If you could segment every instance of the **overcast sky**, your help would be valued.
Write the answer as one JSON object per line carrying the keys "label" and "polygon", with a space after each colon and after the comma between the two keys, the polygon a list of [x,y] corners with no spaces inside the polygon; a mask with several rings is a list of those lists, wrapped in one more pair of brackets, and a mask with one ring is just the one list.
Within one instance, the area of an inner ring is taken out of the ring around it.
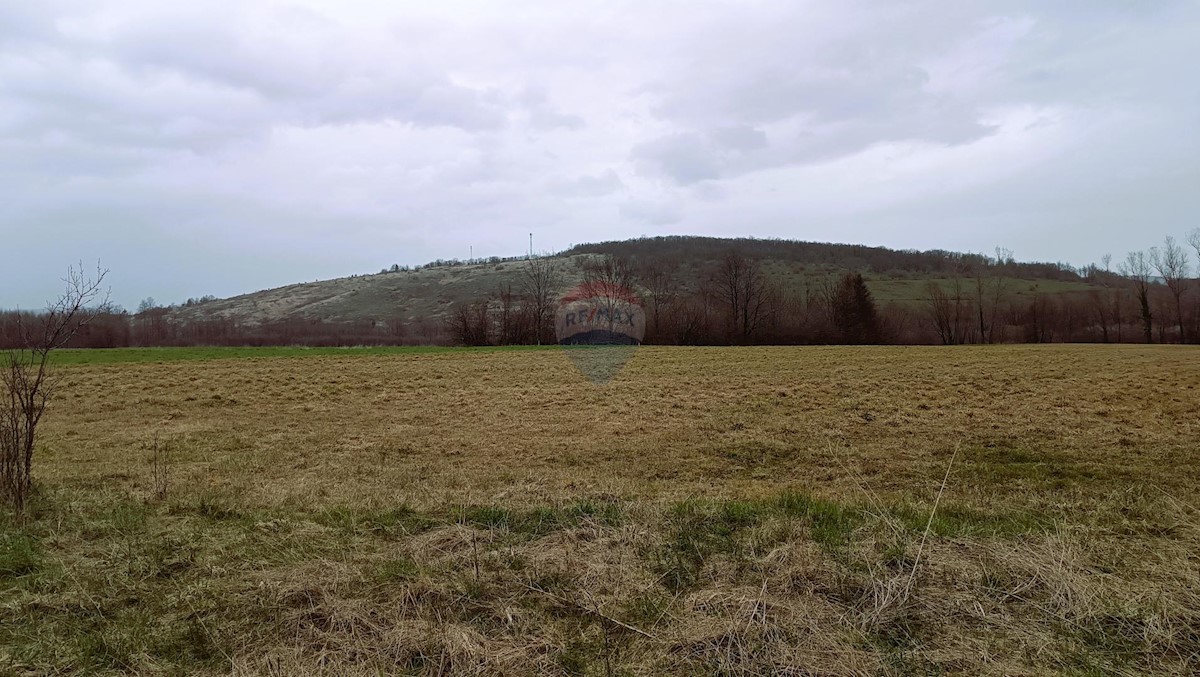
{"label": "overcast sky", "polygon": [[169,303],[209,293],[221,296],[443,258],[521,254],[532,231],[537,250],[558,250],[575,243],[660,234],[751,236],[989,252],[1001,244],[1023,259],[1087,262],[1152,245],[1200,224],[1200,2],[877,2],[705,1],[387,2],[73,2],[0,0],[0,230],[4,251],[0,307],[37,307],[54,294],[69,262],[99,260],[109,269],[114,301],[132,308],[145,295]]}

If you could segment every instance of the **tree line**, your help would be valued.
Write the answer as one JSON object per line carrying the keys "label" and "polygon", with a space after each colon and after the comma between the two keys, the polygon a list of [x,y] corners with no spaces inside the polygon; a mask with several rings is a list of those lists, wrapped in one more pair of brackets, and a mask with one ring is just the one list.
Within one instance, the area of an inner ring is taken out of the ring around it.
{"label": "tree line", "polygon": [[[300,345],[323,346],[444,344],[487,345],[547,344],[555,342],[554,314],[561,296],[574,283],[599,280],[635,291],[645,311],[645,343],[689,345],[766,344],[947,344],[1038,342],[1117,342],[1200,343],[1200,228],[1181,241],[1168,236],[1161,245],[1130,253],[1115,264],[1110,256],[1078,270],[1064,264],[1017,263],[1009,250],[997,248],[993,255],[903,251],[867,247],[764,240],[671,237],[582,245],[555,256],[523,257],[518,274],[485,294],[453,303],[443,315],[410,321],[399,316],[343,321],[298,317],[251,323],[214,314],[187,320],[147,298],[133,313],[107,306],[93,309],[88,323],[70,336],[68,347],[227,345]],[[870,279],[924,280],[917,298],[880,303],[871,292]],[[0,311],[0,348],[20,347],[23,326],[30,326],[39,313]],[[1087,282],[1086,291],[1036,291],[1029,281]],[[190,299],[183,307],[202,306],[213,298]],[[806,273],[798,279],[794,273],[798,261],[805,261]]]}
{"label": "tree line", "polygon": [[[410,323],[403,319],[338,321],[298,317],[262,322],[249,322],[227,317],[180,320],[173,317],[170,308],[157,308],[139,313],[130,313],[119,309],[104,308],[96,310],[89,323],[75,332],[64,347],[79,348],[202,346],[268,346],[289,345],[323,347],[348,346],[425,345],[447,343],[441,322],[428,319]],[[0,349],[21,347],[21,325],[39,321],[41,313],[8,311],[0,313]]]}
{"label": "tree line", "polygon": [[[884,303],[877,302],[860,270],[830,274],[801,286],[784,284],[775,261],[789,254],[779,249],[812,247],[817,245],[761,240],[722,241],[703,238],[660,238],[630,241],[579,246],[565,253],[581,255],[582,279],[605,279],[638,291],[646,316],[646,343],[688,345],[770,344],[935,344],[1083,342],[1200,343],[1200,279],[1200,228],[1182,242],[1168,236],[1162,245],[1131,253],[1114,268],[1111,255],[1078,270],[1062,264],[1016,263],[1010,250],[997,248],[994,255],[899,251],[834,244],[833,256],[859,258],[869,272],[906,270],[936,277],[925,284],[921,299]],[[544,258],[528,262],[521,284],[498,289],[489,296],[455,304],[446,323],[447,339],[463,346],[543,343],[553,339],[552,315],[546,315],[546,288],[561,288],[570,274]],[[1029,279],[1088,283],[1087,291],[1029,291]]]}
{"label": "tree line", "polygon": [[517,286],[506,285],[486,297],[454,304],[446,323],[447,338],[454,343],[473,346],[554,343],[554,312],[557,291],[565,287],[569,279],[581,279],[584,287],[631,289],[639,296],[645,317],[645,344],[708,345],[771,343],[823,343],[868,344],[889,342],[897,333],[898,323],[892,322],[891,307],[879,308],[862,274],[855,271],[828,277],[799,295],[789,292],[772,276],[768,261],[733,249],[726,251],[697,284],[685,284],[687,277],[674,265],[661,260],[643,261],[614,254],[600,254],[577,260],[581,269],[576,276],[550,258],[528,260]]}

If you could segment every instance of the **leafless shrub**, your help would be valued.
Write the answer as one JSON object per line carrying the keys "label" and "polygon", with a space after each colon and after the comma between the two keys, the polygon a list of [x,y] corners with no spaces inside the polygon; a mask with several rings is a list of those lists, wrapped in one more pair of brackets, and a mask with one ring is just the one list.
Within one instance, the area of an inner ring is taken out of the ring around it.
{"label": "leafless shrub", "polygon": [[1150,259],[1153,266],[1168,288],[1174,300],[1177,323],[1181,342],[1186,342],[1185,324],[1182,298],[1190,285],[1190,264],[1184,247],[1176,242],[1173,237],[1167,236],[1163,248],[1153,247],[1150,251]]}
{"label": "leafless shrub", "polygon": [[553,314],[556,293],[562,285],[562,274],[549,257],[531,257],[527,262],[522,274],[521,284],[531,318],[532,331],[537,344],[554,343]]}
{"label": "leafless shrub", "polygon": [[18,514],[24,513],[32,484],[32,462],[38,426],[53,394],[56,383],[51,373],[50,358],[52,352],[66,345],[79,329],[85,325],[107,305],[107,294],[102,292],[101,285],[107,271],[98,268],[92,277],[86,276],[81,263],[78,268],[72,266],[63,281],[66,289],[40,316],[27,317],[18,314],[18,327],[21,349],[5,353],[0,371],[3,388],[0,392],[0,490],[6,503]]}

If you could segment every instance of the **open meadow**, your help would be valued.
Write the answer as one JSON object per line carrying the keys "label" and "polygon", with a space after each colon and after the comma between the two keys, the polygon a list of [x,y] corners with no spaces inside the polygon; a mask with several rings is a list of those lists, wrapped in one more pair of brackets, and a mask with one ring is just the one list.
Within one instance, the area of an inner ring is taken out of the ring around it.
{"label": "open meadow", "polygon": [[22,674],[111,671],[156,674],[562,674],[566,675],[975,674],[1196,674],[1200,662],[1200,348],[1173,346],[1058,346],[641,348],[612,382],[595,385],[559,350],[179,350],[63,352],[58,363],[59,390],[46,416],[34,469],[38,490],[27,522],[5,522],[0,537],[0,672]]}

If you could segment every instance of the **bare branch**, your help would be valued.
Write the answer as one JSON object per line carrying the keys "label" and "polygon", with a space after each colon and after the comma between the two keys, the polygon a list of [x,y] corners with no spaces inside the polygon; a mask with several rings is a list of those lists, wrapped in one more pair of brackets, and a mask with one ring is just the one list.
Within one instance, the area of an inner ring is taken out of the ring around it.
{"label": "bare branch", "polygon": [[101,291],[102,283],[108,271],[97,266],[95,276],[87,276],[81,263],[78,268],[72,266],[63,280],[65,288],[62,294],[48,305],[44,313],[28,322],[18,314],[18,329],[23,349],[6,353],[0,379],[4,389],[0,393],[0,494],[16,513],[23,514],[32,483],[32,461],[37,435],[37,428],[52,397],[54,382],[49,369],[51,352],[65,346],[76,333],[96,316],[107,302],[107,291]]}

